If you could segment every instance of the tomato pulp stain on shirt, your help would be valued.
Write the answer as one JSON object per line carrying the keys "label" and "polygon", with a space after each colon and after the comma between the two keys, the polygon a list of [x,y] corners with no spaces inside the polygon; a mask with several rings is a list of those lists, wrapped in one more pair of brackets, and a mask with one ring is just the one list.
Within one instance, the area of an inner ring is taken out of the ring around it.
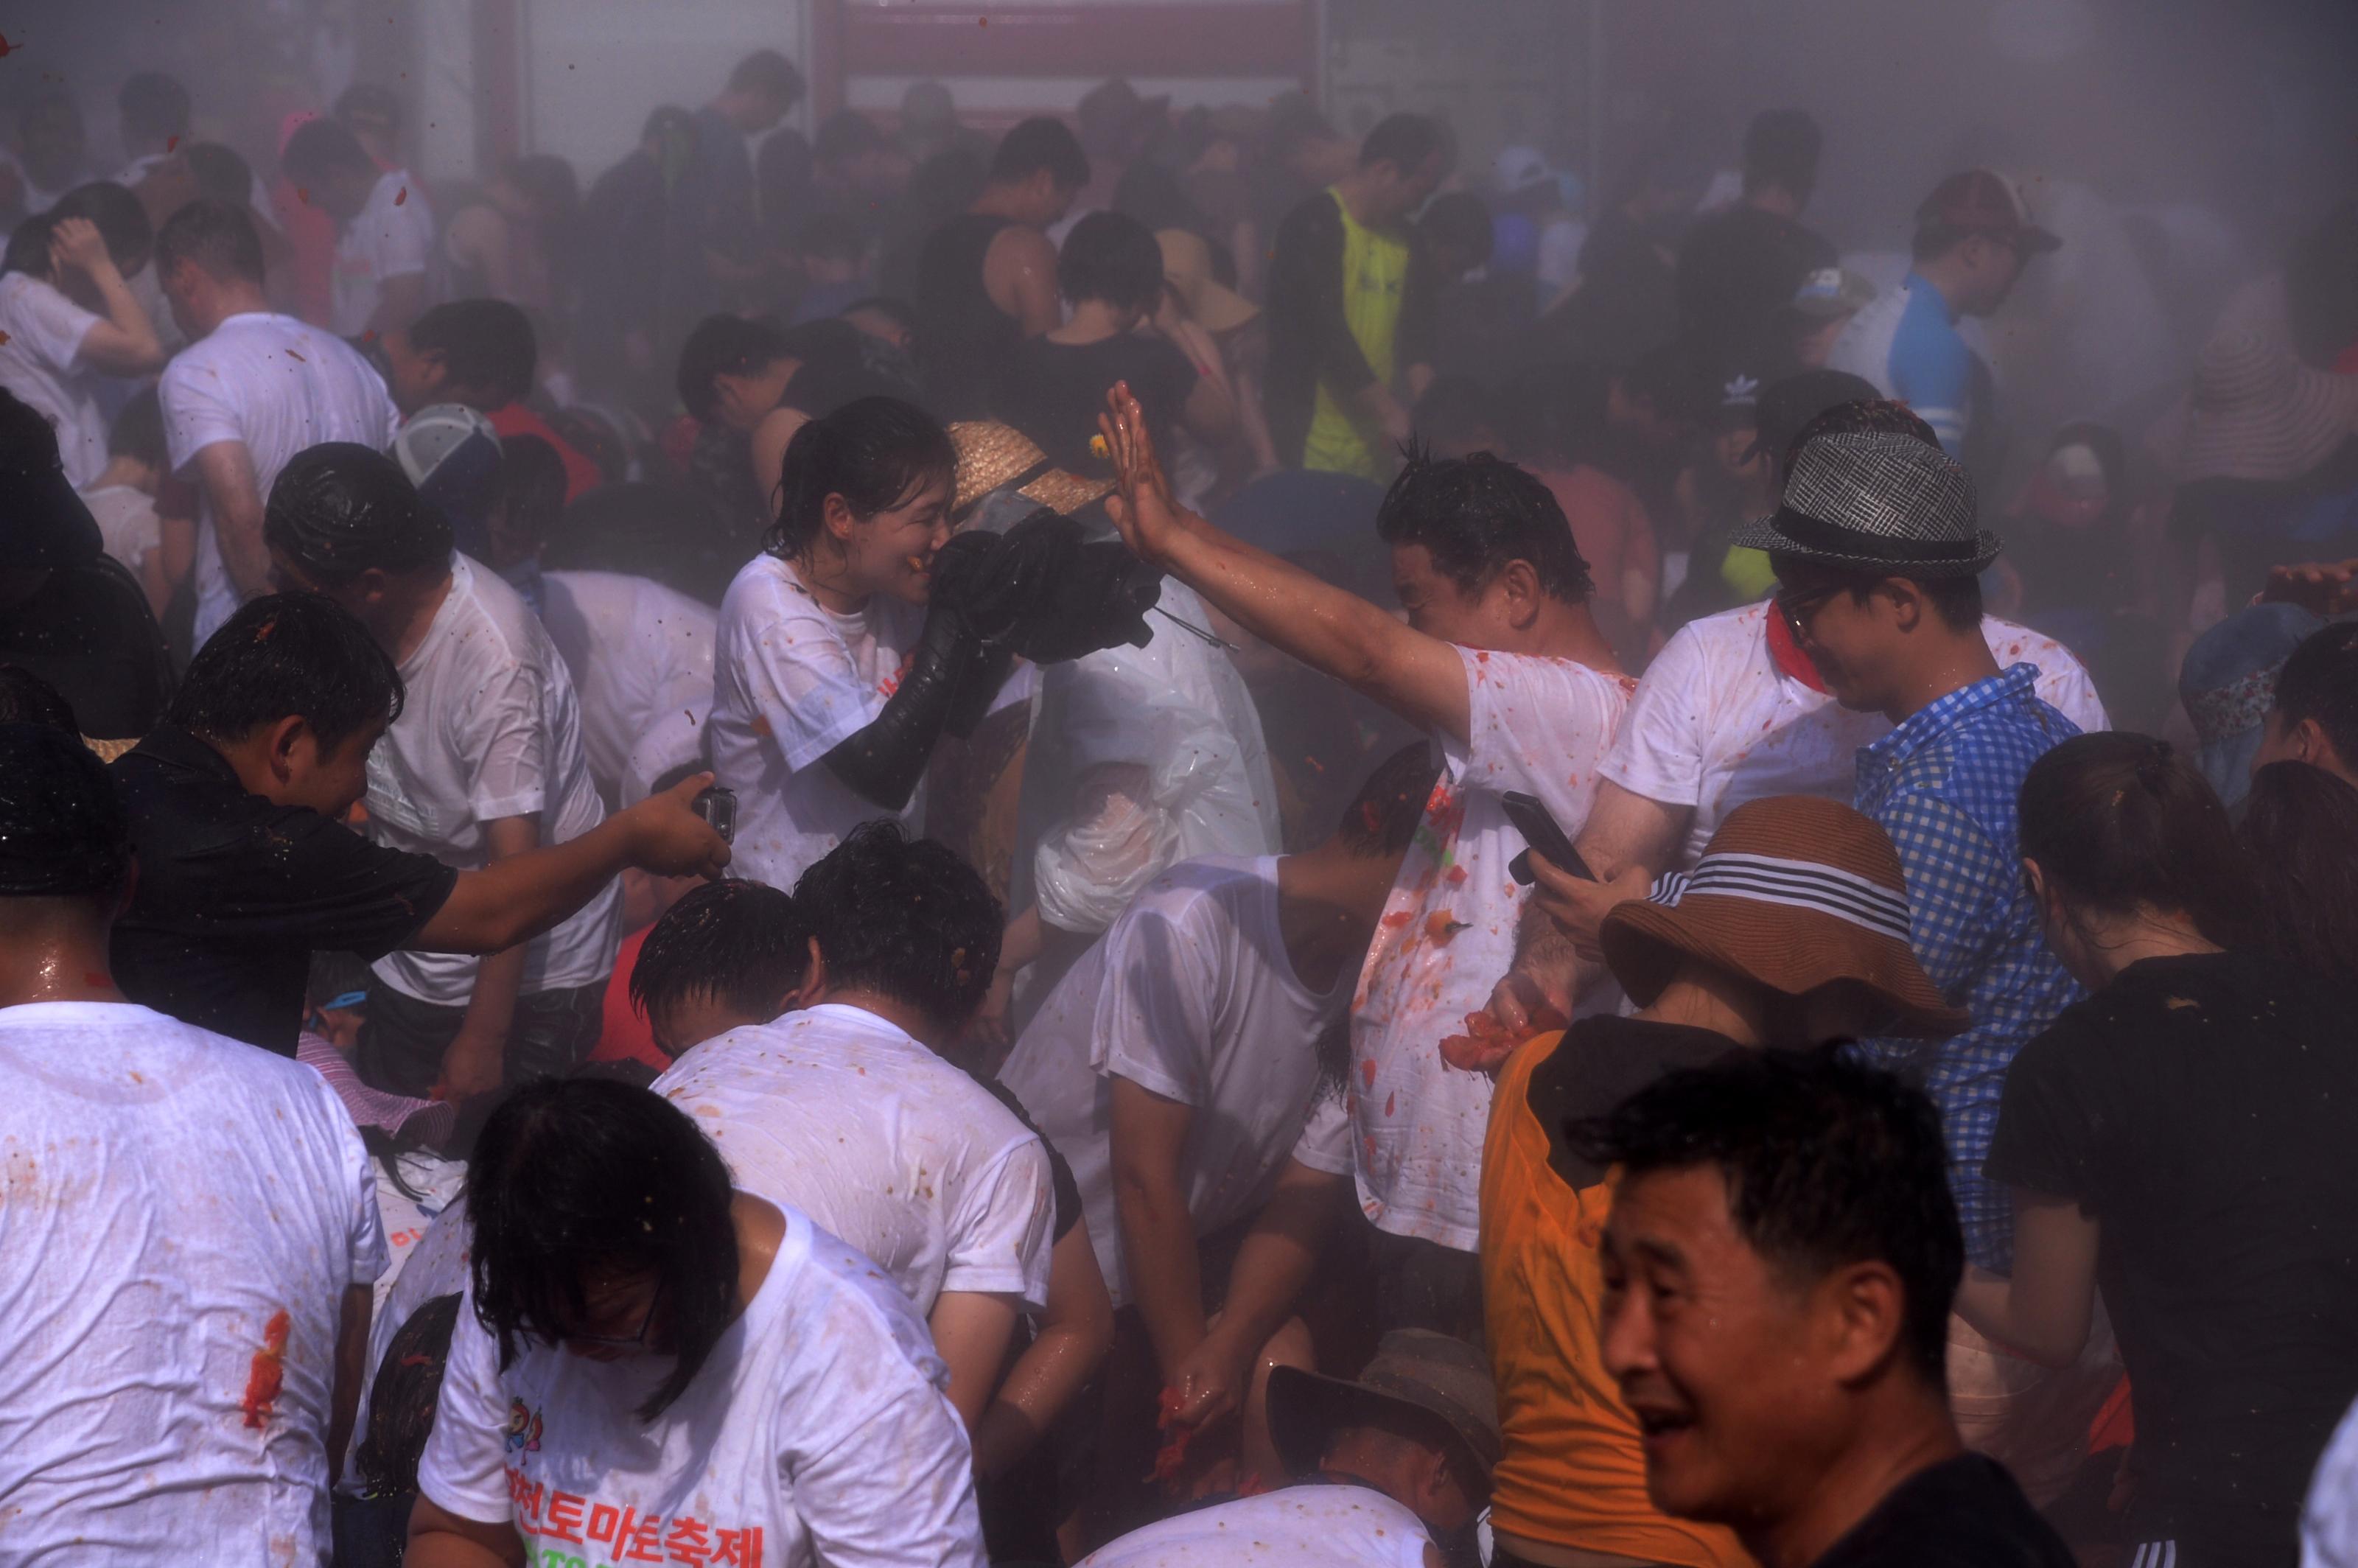
{"label": "tomato pulp stain on shirt", "polygon": [[253,1357],[248,1380],[241,1402],[245,1428],[259,1429],[265,1425],[283,1387],[285,1352],[291,1323],[287,1310],[281,1308],[265,1325],[263,1345]]}

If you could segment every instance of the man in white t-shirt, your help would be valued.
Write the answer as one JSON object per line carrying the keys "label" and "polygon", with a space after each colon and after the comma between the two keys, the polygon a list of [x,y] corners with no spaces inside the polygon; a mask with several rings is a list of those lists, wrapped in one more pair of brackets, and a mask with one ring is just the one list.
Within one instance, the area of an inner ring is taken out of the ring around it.
{"label": "man in white t-shirt", "polygon": [[962,1033],[990,984],[1000,946],[1001,913],[978,874],[934,840],[906,840],[896,823],[876,822],[859,828],[799,880],[793,903],[813,934],[800,1010],[762,1025],[740,1027],[688,1049],[654,1087],[698,1119],[744,1190],[795,1208],[872,1259],[925,1315],[951,1377],[949,1396],[971,1428],[994,1388],[1019,1312],[1045,1306],[1054,1214],[1050,1163],[1043,1141],[963,1069],[935,1054]]}
{"label": "man in white t-shirt", "polygon": [[356,351],[331,335],[271,310],[265,295],[261,239],[244,209],[200,199],[176,212],[157,236],[155,263],[176,321],[191,341],[168,366],[159,384],[171,470],[195,480],[201,493],[197,556],[195,641],[200,645],[244,600],[271,590],[269,561],[263,535],[265,503],[278,473],[297,451],[322,441],[351,441],[381,449],[391,441],[399,419],[380,376]]}
{"label": "man in white t-shirt", "polygon": [[702,767],[703,730],[713,704],[716,613],[710,607],[647,579],[604,571],[544,571],[542,621],[567,662],[580,700],[588,757],[592,773],[611,806],[628,806],[666,782]]}
{"label": "man in white t-shirt", "polygon": [[1357,1381],[1347,1381],[1282,1367],[1271,1374],[1271,1419],[1282,1461],[1295,1485],[1169,1518],[1119,1538],[1085,1559],[1079,1568],[1162,1568],[1167,1564],[1267,1562],[1314,1568],[1441,1568],[1444,1559],[1433,1538],[1465,1531],[1483,1509],[1501,1445],[1495,1395],[1486,1358],[1473,1346],[1435,1334],[1412,1330],[1388,1334]]}
{"label": "man in white t-shirt", "polygon": [[[92,484],[107,463],[107,426],[97,397],[100,377],[145,376],[161,368],[165,358],[152,324],[125,278],[146,265],[144,222],[139,254],[114,254],[94,221],[70,200],[30,223],[47,228],[48,241],[19,266],[0,275],[0,383],[55,426],[66,476],[77,488]],[[11,242],[12,254],[26,243],[21,237]]]}
{"label": "man in white t-shirt", "polygon": [[423,189],[405,169],[382,169],[351,129],[334,118],[319,118],[304,124],[288,139],[281,159],[282,172],[313,202],[337,220],[339,236],[331,279],[330,328],[343,338],[379,336],[407,325],[431,303],[429,270],[438,234]]}
{"label": "man in white t-shirt", "polygon": [[12,784],[0,806],[0,1503],[9,1562],[131,1566],[181,1560],[322,1562],[330,1548],[328,1486],[357,1400],[372,1284],[386,1261],[368,1158],[343,1107],[312,1070],[124,1001],[108,979],[109,924],[131,875],[129,826],[104,771],[73,734],[21,723],[0,728],[0,771]]}
{"label": "man in white t-shirt", "polygon": [[[423,503],[396,462],[363,446],[332,442],[300,452],[274,484],[265,526],[274,570],[288,586],[321,592],[356,615],[398,666],[406,703],[368,756],[368,831],[373,839],[470,871],[591,832],[606,816],[587,764],[579,704],[561,654],[513,588],[452,548],[448,517]],[[619,940],[620,884],[609,883],[546,935],[487,957],[397,950],[379,959],[355,1065],[374,1087],[456,1098],[572,1070],[594,1049]]]}
{"label": "man in white t-shirt", "polygon": [[1453,460],[1416,455],[1385,497],[1377,529],[1388,545],[1406,622],[1218,531],[1172,502],[1135,401],[1117,387],[1111,445],[1122,488],[1108,503],[1130,546],[1262,639],[1433,731],[1445,762],[1383,913],[1353,1001],[1350,1108],[1361,1209],[1374,1225],[1378,1323],[1479,1336],[1478,1169],[1490,1101],[1491,1080],[1445,1062],[1441,1046],[1483,1008],[1511,960],[1521,893],[1509,866],[1527,846],[1505,816],[1507,792],[1532,795],[1568,835],[1579,831],[1630,688],[1587,610],[1592,585],[1561,509],[1539,480],[1485,453]]}
{"label": "man in white t-shirt", "polygon": [[[1377,768],[1326,841],[1299,855],[1184,860],[1148,885],[1105,935],[1066,972],[1018,1041],[1000,1075],[1075,1172],[1101,1269],[1117,1307],[1135,1307],[1129,1336],[1144,1335],[1164,1386],[1189,1400],[1189,1420],[1212,1419],[1244,1402],[1246,1372],[1276,1329],[1251,1319],[1252,1344],[1236,1338],[1240,1323],[1211,1310],[1225,1296],[1233,1238],[1263,1207],[1292,1161],[1322,1174],[1338,1190],[1352,1170],[1347,1129],[1340,1117],[1325,1117],[1308,1133],[1323,1078],[1318,1045],[1345,1019],[1362,958],[1436,774],[1429,749],[1420,741]],[[1198,1400],[1186,1374],[1200,1363],[1223,1370],[1222,1398]],[[1248,1422],[1246,1464],[1263,1441],[1257,1419]],[[1110,1413],[1147,1426],[1152,1411]],[[1219,1314],[1220,1341],[1204,1354]]]}

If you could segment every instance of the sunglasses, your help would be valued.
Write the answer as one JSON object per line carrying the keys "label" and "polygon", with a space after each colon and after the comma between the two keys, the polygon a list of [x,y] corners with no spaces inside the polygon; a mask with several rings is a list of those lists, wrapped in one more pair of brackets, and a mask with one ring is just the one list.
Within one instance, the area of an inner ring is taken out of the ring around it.
{"label": "sunglasses", "polygon": [[1809,628],[1820,610],[1841,589],[1835,587],[1797,590],[1780,588],[1772,595],[1772,601],[1797,643],[1811,642]]}

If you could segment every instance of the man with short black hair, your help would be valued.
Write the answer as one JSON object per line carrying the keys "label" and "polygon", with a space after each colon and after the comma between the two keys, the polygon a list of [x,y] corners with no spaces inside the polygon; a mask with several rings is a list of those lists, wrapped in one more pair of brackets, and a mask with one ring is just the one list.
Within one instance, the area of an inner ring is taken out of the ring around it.
{"label": "man with short black hair", "polygon": [[1996,457],[1991,369],[1957,331],[1958,319],[1992,315],[2002,306],[2032,257],[2058,249],[2061,240],[2035,222],[2017,184],[1995,171],[1980,168],[1946,178],[1917,211],[1911,270],[1902,284],[1861,308],[1833,343],[1826,365],[1863,376],[1887,396],[1908,403],[1932,427],[1944,450],[1977,470]]}
{"label": "man with short black hair", "polygon": [[1479,1337],[1478,1164],[1490,1104],[1490,1080],[1448,1064],[1441,1049],[1485,1003],[1510,960],[1520,893],[1508,870],[1526,842],[1506,816],[1506,792],[1532,795],[1569,835],[1578,833],[1631,687],[1588,610],[1593,586],[1560,507],[1538,479],[1487,454],[1442,461],[1412,450],[1377,518],[1406,621],[1217,530],[1173,501],[1136,401],[1117,387],[1108,426],[1120,492],[1107,501],[1127,544],[1253,633],[1430,731],[1446,761],[1391,890],[1361,973],[1352,1019],[1353,1146],[1362,1209],[1376,1228],[1377,1322]]}
{"label": "man with short black hair", "polygon": [[[55,427],[67,478],[77,486],[90,484],[106,463],[106,428],[99,397],[108,378],[145,377],[165,365],[165,351],[130,279],[148,265],[151,234],[135,201],[115,186],[87,186],[75,189],[9,239],[7,270],[0,275],[0,384],[42,414]],[[120,216],[101,193],[122,195],[130,211]]]}
{"label": "man with short black hair", "polygon": [[103,768],[75,736],[40,724],[0,725],[0,1148],[6,1148],[6,1224],[0,1227],[0,1495],[11,1559],[129,1568],[201,1552],[245,1561],[325,1562],[330,1549],[329,1490],[359,1396],[373,1284],[387,1259],[370,1162],[348,1114],[319,1075],[127,1001],[109,977],[109,930],[135,876],[130,827]]}
{"label": "man with short black hair", "polygon": [[1744,139],[1743,196],[1735,206],[1699,220],[1681,241],[1676,276],[1681,336],[1699,371],[1715,382],[1733,371],[1765,363],[1770,323],[1812,272],[1838,265],[1833,245],[1799,222],[1815,189],[1823,137],[1815,120],[1802,109],[1765,111],[1753,119]]}
{"label": "man with short black hair", "polygon": [[155,265],[175,320],[191,342],[168,363],[159,384],[171,469],[199,484],[200,503],[194,578],[197,598],[194,639],[200,645],[243,601],[272,587],[264,529],[265,501],[281,470],[302,449],[323,441],[353,441],[379,449],[391,442],[399,416],[377,373],[348,344],[290,316],[275,313],[266,299],[260,235],[246,210],[210,198],[189,203],[166,222],[156,242]]}
{"label": "man with short black hair", "polygon": [[2296,761],[2314,765],[2353,785],[2358,785],[2358,625],[2344,622],[2328,626],[2309,635],[2297,646],[2276,675],[2273,706],[2266,717],[2262,743],[2253,761],[2254,771],[2273,762]]}
{"label": "man with short black hair", "polygon": [[1265,385],[1268,418],[1281,463],[1383,480],[1395,467],[1390,449],[1411,435],[1409,409],[1432,378],[1433,305],[1437,282],[1409,218],[1432,196],[1454,162],[1454,146],[1441,124],[1422,115],[1397,114],[1379,123],[1362,143],[1357,168],[1289,212],[1273,237],[1269,285],[1270,362]]}
{"label": "man with short black hair", "polygon": [[1865,1568],[1870,1564],[1935,1562],[1964,1568],[2068,1568],[2072,1555],[2000,1465],[1963,1450],[1944,1390],[1950,1303],[1963,1273],[1963,1248],[1947,1179],[1940,1119],[1927,1098],[1892,1076],[1822,1055],[1747,1051],[1662,1077],[1574,1130],[1574,1142],[1598,1166],[1621,1172],[1603,1235],[1602,1355],[1643,1435],[1650,1496],[1669,1515],[1728,1525],[1766,1568]]}
{"label": "man with short black hair", "polygon": [[691,890],[654,923],[639,948],[627,983],[632,1005],[646,1021],[657,1049],[675,1061],[691,1048],[738,1027],[772,1022],[797,1001],[810,967],[812,936],[790,893],[758,881],[727,879]]}
{"label": "man with short black hair", "polygon": [[114,971],[127,996],[187,1022],[286,1055],[295,1053],[311,954],[334,949],[373,959],[396,947],[433,952],[496,953],[556,925],[632,865],[662,875],[717,870],[727,851],[690,806],[695,779],[566,843],[460,872],[428,855],[375,844],[341,824],[366,787],[370,752],[402,708],[405,688],[391,659],[355,618],[318,595],[288,594],[253,600],[197,654],[160,725],[111,767],[127,810],[142,874],[113,935]]}
{"label": "man with short black hair", "polygon": [[406,328],[384,332],[382,341],[391,395],[405,417],[435,404],[460,403],[484,415],[501,441],[527,434],[550,444],[565,464],[568,503],[604,482],[596,464],[568,442],[528,402],[536,385],[537,343],[531,319],[522,308],[503,299],[471,298],[441,303],[429,308]]}
{"label": "man with short black hair", "polygon": [[792,1206],[877,1262],[925,1315],[951,1376],[947,1395],[971,1431],[996,1384],[1019,1311],[1045,1307],[1054,1216],[1049,1159],[1044,1143],[973,1076],[937,1054],[960,1037],[988,991],[999,958],[1003,914],[979,875],[937,841],[905,838],[896,822],[867,823],[801,874],[792,902],[809,933],[800,1010],[694,1044],[654,1087],[694,1114],[724,1155],[741,1189]]}
{"label": "man with short black hair", "polygon": [[362,338],[409,324],[429,302],[430,271],[438,232],[423,189],[404,168],[382,168],[352,129],[333,119],[314,119],[299,126],[287,143],[281,160],[282,173],[337,222],[339,234],[331,287],[331,330],[345,338]]}
{"label": "man with short black hair", "polygon": [[[593,833],[606,817],[586,762],[578,699],[561,654],[514,589],[454,548],[448,518],[423,502],[397,462],[362,446],[333,442],[299,453],[273,487],[265,525],[274,574],[288,586],[318,590],[354,614],[395,664],[407,703],[385,730],[368,764],[368,829],[372,838],[471,871]],[[355,1065],[374,1087],[414,1096],[439,1088],[450,1098],[571,1070],[594,1048],[616,949],[619,893],[602,885],[568,919],[534,941],[479,959],[397,951],[379,959]]]}
{"label": "man with short black hair", "polygon": [[1071,129],[1059,119],[1043,116],[1022,121],[1006,134],[992,158],[984,188],[966,211],[937,227],[925,240],[919,257],[915,299],[925,357],[926,391],[933,414],[947,422],[991,417],[991,391],[1000,359],[1023,340],[1044,333],[1060,322],[1056,248],[1044,231],[1063,218],[1089,178],[1089,159]]}

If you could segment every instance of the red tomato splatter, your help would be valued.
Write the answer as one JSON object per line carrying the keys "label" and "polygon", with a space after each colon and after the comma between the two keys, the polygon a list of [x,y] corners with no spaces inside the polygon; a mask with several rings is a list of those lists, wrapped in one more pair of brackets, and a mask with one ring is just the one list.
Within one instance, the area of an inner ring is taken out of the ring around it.
{"label": "red tomato splatter", "polygon": [[301,362],[308,362],[307,358],[290,348],[285,351],[290,358]]}
{"label": "red tomato splatter", "polygon": [[14,49],[21,49],[24,46],[20,43],[12,44],[4,35],[0,35],[0,57],[4,57]]}
{"label": "red tomato splatter", "polygon": [[1466,869],[1462,865],[1452,865],[1444,874],[1444,880],[1453,886],[1462,886],[1467,880],[1468,874]]}
{"label": "red tomato splatter", "polygon": [[1372,1088],[1378,1071],[1377,1064],[1370,1058],[1361,1061],[1360,1067],[1363,1080],[1366,1085]]}
{"label": "red tomato splatter", "polygon": [[1381,917],[1379,924],[1387,928],[1396,928],[1405,925],[1412,917],[1412,911],[1401,910],[1390,913]]}
{"label": "red tomato splatter", "polygon": [[398,189],[394,203],[397,208],[405,203],[408,193],[406,186]]}
{"label": "red tomato splatter", "polygon": [[297,187],[297,193],[299,203],[307,206],[310,204],[310,198],[308,188]]}
{"label": "red tomato splatter", "polygon": [[1396,1090],[1389,1092],[1384,1108],[1384,1115],[1390,1117],[1394,1114],[1396,1103]]}
{"label": "red tomato splatter", "polygon": [[1447,910],[1439,910],[1428,914],[1424,926],[1425,936],[1437,946],[1446,946],[1458,931],[1466,928],[1466,924],[1454,919]]}
{"label": "red tomato splatter", "polygon": [[242,1402],[244,1426],[252,1430],[264,1427],[283,1388],[284,1356],[290,1327],[289,1314],[284,1308],[274,1314],[265,1325],[263,1346],[254,1353]]}
{"label": "red tomato splatter", "polygon": [[0,346],[4,346],[10,341],[10,335],[4,331],[0,331]]}
{"label": "red tomato splatter", "polygon": [[362,333],[360,341],[364,346],[376,341],[379,335],[375,329],[369,329]]}

